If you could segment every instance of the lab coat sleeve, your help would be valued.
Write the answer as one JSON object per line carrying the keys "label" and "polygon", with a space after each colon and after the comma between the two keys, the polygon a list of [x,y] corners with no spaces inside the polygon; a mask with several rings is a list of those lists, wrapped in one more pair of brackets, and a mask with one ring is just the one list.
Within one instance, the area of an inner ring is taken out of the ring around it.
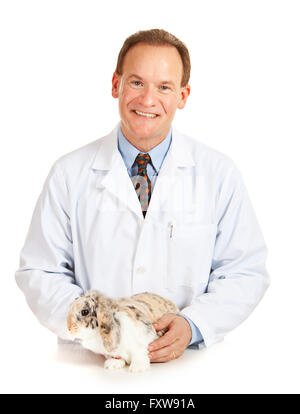
{"label": "lab coat sleeve", "polygon": [[198,349],[197,345],[203,341],[203,337],[202,337],[201,333],[198,328],[187,316],[180,313],[180,316],[184,317],[188,322],[190,326],[192,335],[190,342],[188,345],[189,346],[196,346]]}
{"label": "lab coat sleeve", "polygon": [[190,305],[180,311],[186,315],[194,322],[202,334],[205,345],[209,346],[223,339],[224,335],[233,329],[248,317],[260,301],[269,285],[269,278],[265,266],[265,262],[267,251],[263,237],[247,192],[238,169],[233,167],[218,189],[216,199],[216,214],[217,232],[209,280],[205,293],[195,298]]}
{"label": "lab coat sleeve", "polygon": [[63,172],[55,162],[48,176],[36,205],[28,233],[20,257],[20,266],[15,275],[17,284],[24,294],[29,306],[38,319],[40,323],[49,329],[62,339],[70,339],[66,326],[68,307],[72,301],[83,293],[82,289],[75,284],[72,236],[70,223],[69,204],[69,194],[66,180]]}

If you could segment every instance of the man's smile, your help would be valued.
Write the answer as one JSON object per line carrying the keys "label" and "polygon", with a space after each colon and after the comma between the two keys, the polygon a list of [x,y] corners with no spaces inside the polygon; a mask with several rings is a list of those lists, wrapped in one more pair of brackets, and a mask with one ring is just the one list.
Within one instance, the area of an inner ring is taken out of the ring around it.
{"label": "man's smile", "polygon": [[136,110],[133,110],[133,111],[136,115],[144,117],[153,119],[154,118],[158,117],[160,115],[152,113],[148,113]]}

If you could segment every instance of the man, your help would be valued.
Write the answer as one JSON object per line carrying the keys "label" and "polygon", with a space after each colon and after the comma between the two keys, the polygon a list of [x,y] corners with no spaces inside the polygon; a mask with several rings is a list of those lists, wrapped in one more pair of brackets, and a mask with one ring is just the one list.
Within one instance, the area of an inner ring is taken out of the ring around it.
{"label": "man", "polygon": [[29,305],[41,323],[56,333],[60,339],[67,339],[66,318],[69,304],[86,290],[95,289],[114,297],[126,296],[145,291],[154,292],[173,300],[181,310],[181,315],[165,314],[154,327],[158,330],[167,328],[167,333],[149,345],[149,357],[152,362],[164,362],[181,356],[187,347],[201,343],[208,346],[220,340],[250,314],[262,297],[269,283],[265,267],[266,248],[240,174],[229,158],[176,131],[171,125],[177,109],[183,109],[190,93],[190,63],[188,49],[179,39],[167,32],[155,29],[136,33],[126,40],[119,54],[117,67],[112,79],[112,96],[118,99],[121,122],[109,135],[60,158],[52,168],[39,198],[21,257],[20,267],[16,274],[17,283],[24,293]]}

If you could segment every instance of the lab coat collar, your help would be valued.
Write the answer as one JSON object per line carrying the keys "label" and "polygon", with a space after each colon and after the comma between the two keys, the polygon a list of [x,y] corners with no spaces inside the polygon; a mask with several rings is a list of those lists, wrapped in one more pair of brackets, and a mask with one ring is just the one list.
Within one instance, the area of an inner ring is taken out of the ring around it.
{"label": "lab coat collar", "polygon": [[[120,155],[117,144],[117,136],[120,123],[118,123],[111,133],[104,137],[100,139],[100,144],[95,158],[92,165],[92,168],[98,170],[110,170],[113,166],[115,161],[121,157],[121,153]],[[191,149],[190,149],[184,136],[173,127],[172,136],[172,142],[169,150],[172,155],[173,167],[187,167],[195,165],[195,163]]]}
{"label": "lab coat collar", "polygon": [[99,140],[99,146],[94,160],[91,168],[97,170],[110,170],[116,157],[118,152],[117,141],[117,135],[118,129],[120,124],[118,124],[110,133]]}
{"label": "lab coat collar", "polygon": [[[118,124],[111,133],[100,140],[100,145],[91,168],[96,171],[100,175],[96,181],[96,187],[100,189],[104,188],[117,198],[113,208],[122,209],[125,205],[132,210],[140,219],[144,221],[140,203],[122,157],[118,149],[117,140]],[[173,129],[172,142],[159,173],[151,198],[147,212],[146,219],[153,217],[159,212],[167,199],[170,191],[176,183],[176,175],[177,167],[188,167],[196,165],[192,155],[192,149],[188,146],[189,141],[182,135]]]}

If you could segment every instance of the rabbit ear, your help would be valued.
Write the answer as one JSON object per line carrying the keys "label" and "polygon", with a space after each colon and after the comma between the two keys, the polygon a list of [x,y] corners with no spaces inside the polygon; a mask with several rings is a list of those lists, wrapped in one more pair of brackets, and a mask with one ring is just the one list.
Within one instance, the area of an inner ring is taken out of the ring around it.
{"label": "rabbit ear", "polygon": [[116,316],[117,307],[110,301],[105,301],[105,303],[101,303],[98,309],[97,313],[97,317],[100,333],[105,349],[109,352],[113,351],[118,345],[120,341],[120,323]]}

